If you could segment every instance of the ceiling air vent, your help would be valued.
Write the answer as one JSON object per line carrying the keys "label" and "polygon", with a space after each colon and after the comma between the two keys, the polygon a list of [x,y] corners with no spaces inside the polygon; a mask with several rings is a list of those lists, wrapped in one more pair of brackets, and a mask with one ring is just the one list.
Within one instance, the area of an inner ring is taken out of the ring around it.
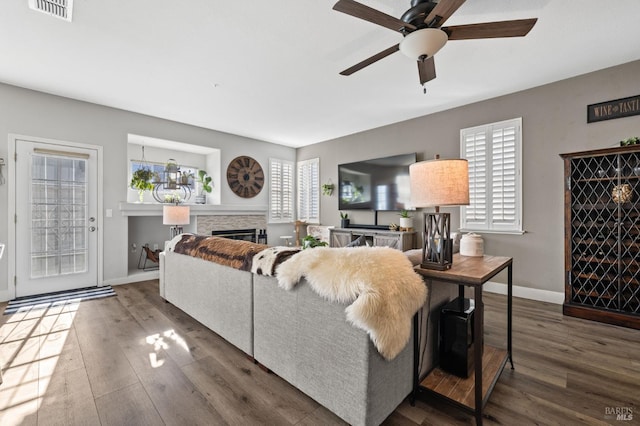
{"label": "ceiling air vent", "polygon": [[58,18],[71,22],[72,18],[72,12],[73,0],[29,0],[29,7],[34,10],[39,11]]}

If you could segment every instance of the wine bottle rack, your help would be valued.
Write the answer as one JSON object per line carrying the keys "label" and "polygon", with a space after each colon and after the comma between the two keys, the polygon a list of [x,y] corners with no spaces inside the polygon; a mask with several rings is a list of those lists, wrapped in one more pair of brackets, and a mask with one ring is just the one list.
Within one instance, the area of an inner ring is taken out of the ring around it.
{"label": "wine bottle rack", "polygon": [[640,146],[625,147],[565,154],[560,155],[564,159],[565,178],[565,293],[564,314],[640,329]]}

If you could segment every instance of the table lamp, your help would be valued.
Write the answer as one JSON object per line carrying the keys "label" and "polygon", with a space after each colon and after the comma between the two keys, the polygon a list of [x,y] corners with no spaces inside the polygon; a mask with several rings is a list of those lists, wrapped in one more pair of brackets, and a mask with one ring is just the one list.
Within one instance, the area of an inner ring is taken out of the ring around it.
{"label": "table lamp", "polygon": [[170,240],[179,234],[183,233],[183,229],[182,225],[188,225],[190,222],[190,206],[170,205],[163,205],[163,225],[170,225]]}
{"label": "table lamp", "polygon": [[414,207],[435,207],[435,213],[423,213],[424,224],[423,233],[423,243],[421,268],[428,269],[445,270],[451,268],[452,260],[453,243],[450,236],[450,214],[439,212],[439,206],[450,206],[469,205],[468,161],[461,159],[440,159],[437,154],[435,159],[415,163],[410,166],[410,178],[411,202]]}

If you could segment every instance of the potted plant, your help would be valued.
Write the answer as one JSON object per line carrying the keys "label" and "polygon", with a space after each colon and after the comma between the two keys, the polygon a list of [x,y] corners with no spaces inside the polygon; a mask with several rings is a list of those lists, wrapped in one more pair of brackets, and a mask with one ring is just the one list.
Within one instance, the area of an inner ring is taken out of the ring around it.
{"label": "potted plant", "polygon": [[322,191],[323,195],[331,196],[334,189],[334,184],[332,183],[324,183],[326,184],[322,184]]}
{"label": "potted plant", "polygon": [[150,168],[146,167],[142,167],[134,172],[130,183],[130,187],[138,190],[139,198],[139,202],[143,202],[144,198],[144,192],[153,190],[154,186],[151,182],[153,178],[153,173]]}
{"label": "potted plant", "polygon": [[189,170],[188,172],[182,172],[180,175],[180,183],[183,185],[188,185],[190,181],[190,179],[192,179],[195,177],[193,173]]}
{"label": "potted plant", "polygon": [[622,139],[620,142],[620,146],[628,146],[633,145],[640,144],[640,138],[638,137],[631,137],[623,141]]}
{"label": "potted plant", "polygon": [[195,200],[196,204],[206,204],[206,193],[212,193],[212,177],[208,175],[205,170],[198,170],[198,174],[196,178],[197,189],[196,198]]}
{"label": "potted plant", "polygon": [[400,218],[400,223],[399,225],[401,230],[411,230],[413,227],[413,220],[408,211],[403,209],[399,212]]}
{"label": "potted plant", "polygon": [[317,247],[328,246],[328,243],[326,242],[321,241],[317,238],[312,235],[306,235],[302,240],[303,245],[303,249],[312,248]]}
{"label": "potted plant", "polygon": [[342,212],[340,212],[341,222],[341,228],[348,228],[350,223],[350,219],[349,218],[348,213]]}

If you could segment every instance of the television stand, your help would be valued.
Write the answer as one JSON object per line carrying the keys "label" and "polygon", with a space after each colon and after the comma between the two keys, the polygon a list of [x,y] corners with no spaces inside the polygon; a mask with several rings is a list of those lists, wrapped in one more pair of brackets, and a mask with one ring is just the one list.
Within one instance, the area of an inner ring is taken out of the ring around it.
{"label": "television stand", "polygon": [[368,229],[385,230],[389,230],[389,226],[387,225],[370,225],[364,224],[366,225],[356,224],[350,224],[347,229]]}
{"label": "television stand", "polygon": [[388,230],[388,227],[379,228],[375,228],[376,225],[367,225],[371,227],[363,227],[360,225],[355,225],[348,228],[330,228],[330,247],[344,247],[353,241],[363,236],[369,246],[384,246],[394,248],[402,251],[417,248],[417,232],[395,231]]}

